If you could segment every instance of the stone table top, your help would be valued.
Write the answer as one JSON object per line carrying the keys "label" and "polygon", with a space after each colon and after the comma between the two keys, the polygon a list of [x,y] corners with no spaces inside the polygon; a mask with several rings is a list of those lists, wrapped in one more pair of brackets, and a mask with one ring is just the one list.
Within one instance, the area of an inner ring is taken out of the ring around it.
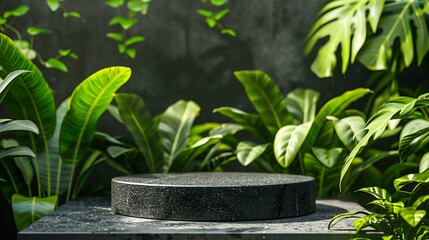
{"label": "stone table top", "polygon": [[160,220],[130,217],[119,215],[112,212],[109,198],[92,198],[82,198],[71,201],[61,206],[55,211],[18,233],[18,240],[36,239],[77,239],[81,240],[92,239],[189,239],[350,239],[355,233],[353,226],[354,219],[347,219],[337,224],[334,229],[328,230],[327,226],[330,220],[334,215],[348,211],[363,211],[362,207],[355,203],[349,201],[334,199],[316,199],[316,212],[305,216],[273,220],[257,221],[245,221],[207,222]]}

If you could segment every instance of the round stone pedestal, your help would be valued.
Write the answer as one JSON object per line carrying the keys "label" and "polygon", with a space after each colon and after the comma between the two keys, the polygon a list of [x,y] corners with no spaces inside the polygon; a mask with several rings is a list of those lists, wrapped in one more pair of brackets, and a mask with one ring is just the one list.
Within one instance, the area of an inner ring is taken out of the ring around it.
{"label": "round stone pedestal", "polygon": [[166,174],[147,174],[112,178],[112,196],[111,203],[113,213],[136,217],[175,220],[213,221],[262,220],[295,217],[315,212],[315,180],[311,177],[297,175],[281,174],[230,172],[207,172],[202,173]]}

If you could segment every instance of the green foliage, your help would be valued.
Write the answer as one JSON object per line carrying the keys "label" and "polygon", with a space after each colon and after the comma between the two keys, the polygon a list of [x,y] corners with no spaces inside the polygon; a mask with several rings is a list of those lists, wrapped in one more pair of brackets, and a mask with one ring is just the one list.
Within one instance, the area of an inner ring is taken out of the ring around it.
{"label": "green foliage", "polygon": [[[218,163],[214,163],[215,155],[221,148],[221,137],[228,135],[236,131],[236,128],[229,126],[225,126],[215,123],[208,123],[194,126],[194,122],[200,111],[200,107],[195,102],[181,100],[170,106],[161,114],[153,119],[144,102],[138,95],[132,94],[118,94],[114,96],[117,104],[117,109],[112,106],[109,109],[120,121],[127,129],[133,137],[134,143],[125,143],[117,140],[106,135],[98,135],[105,143],[110,145],[106,150],[109,156],[116,161],[108,161],[116,169],[127,174],[134,173],[177,172],[207,169],[209,167],[213,168],[223,163],[220,158]],[[208,132],[207,136],[202,135]]]}
{"label": "green foliage", "polygon": [[[20,197],[13,201],[16,221],[18,227],[28,225],[40,214],[44,214],[58,204],[57,197],[67,191],[66,200],[76,197],[94,166],[107,159],[96,152],[86,159],[85,158],[95,132],[95,126],[102,113],[106,110],[113,98],[114,92],[130,78],[131,70],[125,67],[113,67],[100,70],[86,79],[74,89],[72,96],[67,100],[55,111],[55,105],[52,91],[38,68],[22,54],[14,43],[4,35],[0,33],[0,64],[3,68],[0,72],[1,76],[6,78],[0,83],[0,88],[3,92],[10,90],[4,100],[10,108],[13,117],[26,120],[13,121],[5,120],[0,122],[0,131],[15,130],[28,130],[15,136],[19,143],[31,147],[26,148],[10,141],[2,141],[2,145],[17,148],[15,153],[7,149],[5,157],[13,157],[16,166],[2,163],[7,173],[7,181],[12,184],[14,193],[24,194],[20,189],[22,180],[29,190],[24,198]],[[69,50],[61,50],[58,54],[67,55],[74,54]],[[17,66],[26,70],[13,72],[6,77],[5,76],[8,72],[16,70]],[[82,168],[77,168],[84,158]],[[15,79],[9,88],[7,86],[13,79]],[[32,189],[36,189],[37,193],[33,193]],[[21,156],[33,157],[29,159]],[[16,171],[22,173],[15,175]],[[0,94],[2,99],[5,94]],[[33,217],[21,217],[25,215]],[[78,173],[76,169],[81,169]]]}
{"label": "green foliage", "polygon": [[[118,51],[122,54],[131,58],[135,58],[137,53],[137,49],[133,46],[136,44],[144,41],[144,37],[135,35],[127,36],[131,28],[139,22],[138,14],[145,15],[147,13],[151,0],[105,0],[105,4],[109,6],[118,10],[118,15],[110,19],[108,25],[110,26],[119,25],[121,30],[117,32],[109,32],[105,36],[117,42]],[[121,11],[126,11],[127,13],[122,16]]]}
{"label": "green foliage", "polygon": [[[387,70],[399,64],[408,67],[414,60],[415,55],[419,66],[429,49],[427,42],[428,36],[428,28],[426,18],[429,11],[429,2],[425,0],[415,0],[411,1],[405,0],[396,1],[380,0],[336,0],[327,3],[320,12],[317,20],[307,37],[305,53],[309,54],[319,39],[329,37],[328,41],[320,48],[312,65],[313,72],[320,77],[331,77],[337,61],[336,52],[341,45],[342,72],[345,73],[349,63],[353,63],[357,59],[370,70]],[[395,41],[399,41],[399,47],[395,46]]]}
{"label": "green foliage", "polygon": [[[347,138],[346,134],[350,135],[350,131],[357,131],[362,129],[364,124],[359,125],[354,122],[345,123],[334,116],[348,117],[346,111],[350,104],[369,93],[369,89],[358,89],[347,92],[329,101],[317,112],[317,105],[319,93],[309,89],[298,89],[284,96],[279,88],[267,74],[259,71],[241,71],[234,74],[243,86],[251,103],[257,113],[249,113],[229,107],[223,107],[213,110],[216,112],[228,117],[254,137],[254,139],[241,141],[235,147],[236,158],[245,166],[249,165],[261,171],[278,172],[286,172],[315,176],[319,182],[319,195],[329,195],[338,193],[336,184],[340,179],[339,170],[342,164],[338,160],[347,154],[350,148],[357,142],[349,139],[345,142],[340,141]],[[353,177],[349,177],[349,188],[356,179],[370,167],[360,168],[353,172]]]}
{"label": "green foliage", "polygon": [[[15,18],[24,16],[31,10],[29,6],[25,5],[21,5],[14,9],[4,11],[3,15],[0,19],[0,31],[5,32],[10,31],[16,35],[16,39],[14,41],[17,45],[23,54],[30,60],[38,59],[40,63],[47,68],[51,68],[59,70],[63,72],[68,72],[68,69],[66,65],[60,58],[67,57],[74,59],[77,59],[77,55],[75,53],[71,53],[66,55],[60,54],[45,61],[42,57],[40,53],[33,48],[34,44],[34,38],[39,35],[44,34],[50,34],[52,33],[51,29],[32,26],[26,28],[26,32],[29,36],[29,40],[24,39],[19,31],[13,25]],[[52,12],[56,11],[60,8],[60,4],[63,0],[46,0],[46,3]],[[79,18],[80,14],[76,12],[67,12],[64,10],[63,17],[70,17]]]}
{"label": "green foliage", "polygon": [[[363,192],[370,195],[375,199],[366,204],[376,206],[371,213],[365,212],[355,212],[343,213],[335,216],[329,224],[328,228],[332,228],[335,224],[344,219],[349,218],[356,218],[355,223],[356,232],[358,233],[363,229],[367,227],[372,227],[378,231],[383,232],[385,237],[391,239],[426,239],[429,235],[429,217],[426,212],[429,206],[429,197],[428,193],[429,177],[429,169],[417,174],[409,174],[401,177],[394,180],[395,192],[391,195],[387,190],[377,187],[369,187],[358,190],[359,192]],[[361,213],[365,216],[357,218]]]}
{"label": "green foliage", "polygon": [[[233,29],[224,27],[221,21],[230,11],[229,7],[223,9],[218,11],[214,11],[207,9],[198,9],[198,14],[204,17],[207,24],[210,28],[216,28],[220,30],[221,34],[227,34],[233,37],[237,36],[236,35],[235,31]],[[227,4],[229,0],[210,0],[210,4],[216,7],[222,7]],[[203,0],[202,1],[203,3],[207,3],[207,1]]]}

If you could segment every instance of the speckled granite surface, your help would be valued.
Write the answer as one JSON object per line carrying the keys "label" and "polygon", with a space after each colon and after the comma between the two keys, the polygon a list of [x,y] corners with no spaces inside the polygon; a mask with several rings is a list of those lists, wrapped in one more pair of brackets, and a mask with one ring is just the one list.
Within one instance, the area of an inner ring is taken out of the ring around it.
{"label": "speckled granite surface", "polygon": [[328,230],[327,226],[331,218],[336,214],[348,211],[356,211],[363,210],[360,206],[352,202],[330,199],[316,199],[316,213],[298,217],[273,220],[259,221],[215,222],[175,221],[158,220],[130,217],[119,215],[112,212],[109,198],[81,198],[67,203],[61,206],[55,211],[17,234],[19,240],[40,239],[46,240],[61,239],[77,239],[81,240],[94,239],[121,239],[125,240],[144,239],[158,239],[162,240],[189,239],[268,239],[347,239],[354,235],[353,218],[338,223],[334,229]]}
{"label": "speckled granite surface", "polygon": [[112,210],[116,213],[128,216],[172,220],[214,221],[261,220],[266,220],[300,216],[315,212],[315,180],[311,177],[298,175],[263,173],[225,172],[204,173],[166,174],[149,174],[121,177],[117,177],[112,180]]}

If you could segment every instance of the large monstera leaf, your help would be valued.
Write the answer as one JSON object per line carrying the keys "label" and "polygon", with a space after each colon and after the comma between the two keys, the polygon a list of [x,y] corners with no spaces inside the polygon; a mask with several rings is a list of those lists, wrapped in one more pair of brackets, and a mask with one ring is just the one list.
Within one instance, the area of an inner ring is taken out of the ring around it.
{"label": "large monstera leaf", "polygon": [[426,20],[429,14],[429,0],[401,0],[399,1],[387,1],[384,8],[382,16],[380,20],[378,34],[368,40],[363,48],[361,53],[358,58],[361,63],[371,70],[384,70],[389,68],[393,60],[393,56],[399,56],[395,50],[395,42],[398,41],[399,43],[402,60],[406,67],[410,66],[414,58],[414,55],[417,55],[417,61],[419,65],[429,50],[429,39],[427,22]]}
{"label": "large monstera leaf", "polygon": [[306,41],[305,53],[308,55],[312,50],[319,39],[329,37],[329,39],[320,49],[311,67],[312,71],[320,78],[332,76],[333,71],[337,63],[336,51],[341,47],[342,71],[344,74],[348,66],[349,62],[353,63],[366,40],[367,36],[367,25],[369,22],[372,32],[376,32],[377,27],[385,0],[335,0],[328,3],[320,12],[317,20],[308,34]]}

